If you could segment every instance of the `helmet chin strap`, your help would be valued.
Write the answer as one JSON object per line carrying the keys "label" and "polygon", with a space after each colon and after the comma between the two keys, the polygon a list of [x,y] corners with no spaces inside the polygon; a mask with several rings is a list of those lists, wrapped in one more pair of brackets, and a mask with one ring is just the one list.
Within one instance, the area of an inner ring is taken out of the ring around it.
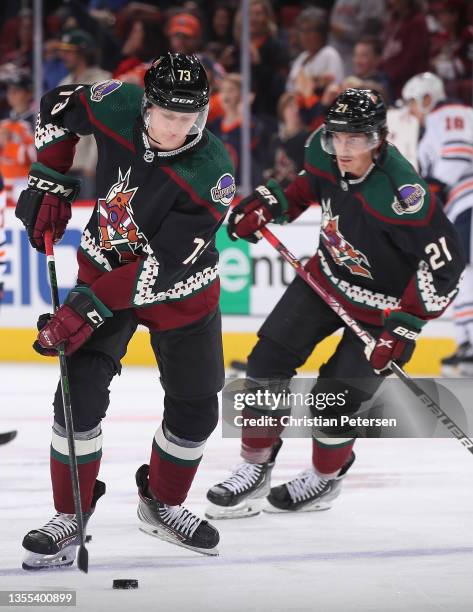
{"label": "helmet chin strap", "polygon": [[149,129],[150,119],[150,114],[151,113],[147,112],[143,122],[145,129],[146,137],[154,143],[158,144],[156,145],[161,145],[161,143],[152,137],[151,137]]}
{"label": "helmet chin strap", "polygon": [[146,132],[147,138],[158,145],[161,146],[161,145],[160,141],[155,140],[154,138],[150,136],[149,130],[147,128]]}

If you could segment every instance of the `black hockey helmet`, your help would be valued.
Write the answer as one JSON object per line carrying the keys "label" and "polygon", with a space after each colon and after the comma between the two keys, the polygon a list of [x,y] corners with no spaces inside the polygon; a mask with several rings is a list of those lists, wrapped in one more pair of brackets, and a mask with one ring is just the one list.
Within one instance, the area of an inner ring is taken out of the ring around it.
{"label": "black hockey helmet", "polygon": [[328,110],[326,118],[325,125],[329,131],[348,132],[359,132],[366,133],[386,129],[387,124],[386,117],[386,107],[381,95],[372,90],[368,90],[354,89],[350,88],[340,94]]}
{"label": "black hockey helmet", "polygon": [[333,132],[360,133],[366,134],[368,138],[368,148],[372,149],[382,142],[387,134],[387,113],[385,104],[380,94],[373,90],[365,89],[356,89],[350,88],[341,93],[332,104],[327,113],[322,133],[322,145],[326,153],[335,154],[331,135]]}
{"label": "black hockey helmet", "polygon": [[149,103],[174,111],[191,113],[204,111],[209,103],[209,85],[204,67],[196,56],[169,52],[164,56],[158,58],[145,73],[144,79],[145,97]]}

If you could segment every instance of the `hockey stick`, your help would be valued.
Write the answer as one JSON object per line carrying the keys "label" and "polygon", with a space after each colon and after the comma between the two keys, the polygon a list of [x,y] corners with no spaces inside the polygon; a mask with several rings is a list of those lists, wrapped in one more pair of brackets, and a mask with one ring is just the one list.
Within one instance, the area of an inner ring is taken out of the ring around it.
{"label": "hockey stick", "polygon": [[[268,228],[264,227],[259,231],[264,237],[296,271],[296,272],[364,343],[367,346],[373,349],[376,343],[371,334],[358,324],[332,295],[319,285],[309,272],[305,270],[302,264],[279,240]],[[433,399],[419,387],[409,375],[396,363],[392,361],[391,369],[433,414],[437,417],[447,430],[465,446],[469,452],[473,454],[473,440],[467,436]]]}
{"label": "hockey stick", "polygon": [[17,434],[17,431],[13,431],[2,433],[0,433],[0,445],[6,444],[7,443],[15,438]]}
{"label": "hockey stick", "polygon": [[[86,574],[88,571],[88,552],[85,546],[84,522],[80,494],[77,460],[75,446],[69,381],[64,346],[62,343],[58,348],[58,352],[60,368],[60,377],[64,412],[69,456],[69,462],[73,496],[76,519],[80,544],[77,559],[78,568]],[[54,251],[53,246],[52,233],[48,230],[44,235],[45,246],[53,309],[55,312],[60,307],[56,272]]]}

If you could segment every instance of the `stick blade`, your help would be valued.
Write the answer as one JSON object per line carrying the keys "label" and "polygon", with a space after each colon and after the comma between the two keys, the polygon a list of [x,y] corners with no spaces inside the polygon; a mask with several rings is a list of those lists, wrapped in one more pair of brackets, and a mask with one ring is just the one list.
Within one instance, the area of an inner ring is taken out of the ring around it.
{"label": "stick blade", "polygon": [[17,433],[17,431],[16,430],[4,433],[0,433],[0,445],[5,444],[12,440],[16,437]]}
{"label": "stick blade", "polygon": [[77,558],[77,565],[80,570],[85,573],[88,573],[88,551],[84,545],[79,546],[79,550]]}

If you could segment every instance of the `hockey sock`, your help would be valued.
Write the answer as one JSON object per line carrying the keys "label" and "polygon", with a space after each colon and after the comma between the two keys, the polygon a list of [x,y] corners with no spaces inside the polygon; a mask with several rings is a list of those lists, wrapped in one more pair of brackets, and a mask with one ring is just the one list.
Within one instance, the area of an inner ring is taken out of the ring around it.
{"label": "hockey sock", "polygon": [[351,454],[355,441],[353,438],[314,438],[312,444],[312,461],[314,469],[319,475],[330,478],[334,478],[347,461]]}
{"label": "hockey sock", "polygon": [[[102,434],[100,425],[92,430],[84,432],[75,432],[74,436],[77,461],[82,510],[86,512],[90,510],[95,482],[98,475],[102,453]],[[54,505],[57,511],[68,514],[75,514],[74,502],[73,497],[70,473],[68,448],[66,431],[62,426],[55,422],[53,426],[50,459],[50,467],[54,501]]]}
{"label": "hockey sock", "polygon": [[154,437],[151,454],[149,474],[149,487],[152,494],[160,501],[169,505],[181,505],[186,498],[201,460],[206,441],[194,442],[176,436],[165,426],[163,422],[156,432]]}
{"label": "hockey sock", "polygon": [[242,413],[244,419],[252,419],[266,417],[271,417],[277,424],[249,425],[243,425],[242,432],[241,450],[240,455],[248,463],[260,464],[269,461],[273,447],[277,443],[284,428],[279,422],[278,418],[275,414],[261,411],[251,410],[245,407]]}

